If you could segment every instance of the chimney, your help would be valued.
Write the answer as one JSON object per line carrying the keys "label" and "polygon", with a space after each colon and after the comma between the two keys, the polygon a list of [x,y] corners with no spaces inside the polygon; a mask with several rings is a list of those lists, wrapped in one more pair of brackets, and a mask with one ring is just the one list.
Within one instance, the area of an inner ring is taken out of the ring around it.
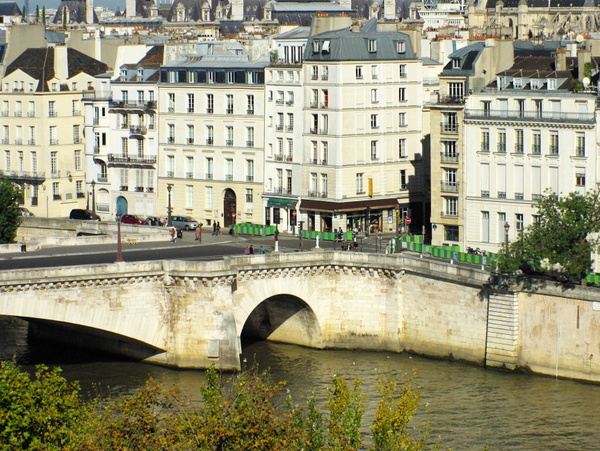
{"label": "chimney", "polygon": [[136,17],[137,13],[136,8],[136,0],[126,0],[126,17],[130,18],[135,17]]}
{"label": "chimney", "polygon": [[54,49],[54,68],[55,76],[59,81],[61,83],[65,83],[69,76],[68,71],[68,49],[66,45],[57,45]]}
{"label": "chimney", "polygon": [[86,9],[85,7],[86,15],[86,23],[89,24],[93,24],[94,22],[94,13],[93,0],[86,0]]}
{"label": "chimney", "polygon": [[562,47],[561,47],[559,48],[558,48],[554,56],[555,56],[555,70],[558,71],[563,71],[567,69],[566,56],[566,49]]}
{"label": "chimney", "polygon": [[591,52],[584,48],[580,48],[577,55],[578,63],[578,73],[579,77],[578,78],[581,82],[585,76],[585,67],[586,63],[591,63]]}

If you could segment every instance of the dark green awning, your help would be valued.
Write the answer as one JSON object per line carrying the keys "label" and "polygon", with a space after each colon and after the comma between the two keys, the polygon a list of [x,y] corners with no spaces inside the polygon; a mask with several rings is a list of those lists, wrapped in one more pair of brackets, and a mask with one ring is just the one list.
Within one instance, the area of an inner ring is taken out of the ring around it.
{"label": "dark green awning", "polygon": [[297,199],[287,199],[269,198],[268,201],[267,205],[268,207],[289,208],[295,208],[295,207],[297,203]]}

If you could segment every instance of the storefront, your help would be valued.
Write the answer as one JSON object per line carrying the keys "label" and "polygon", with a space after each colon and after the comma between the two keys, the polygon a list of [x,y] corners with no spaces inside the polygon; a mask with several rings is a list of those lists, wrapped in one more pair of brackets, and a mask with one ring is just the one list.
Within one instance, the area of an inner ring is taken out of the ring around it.
{"label": "storefront", "polygon": [[296,206],[299,200],[295,199],[269,198],[268,197],[265,209],[265,225],[277,225],[280,230],[287,230],[294,234],[297,226],[297,213]]}

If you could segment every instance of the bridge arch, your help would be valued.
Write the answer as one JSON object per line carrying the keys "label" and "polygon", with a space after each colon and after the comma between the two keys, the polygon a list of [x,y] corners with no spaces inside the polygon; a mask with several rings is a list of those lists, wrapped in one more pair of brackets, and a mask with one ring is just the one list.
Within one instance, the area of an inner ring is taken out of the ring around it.
{"label": "bridge arch", "polygon": [[269,297],[258,304],[247,317],[240,331],[240,337],[243,345],[250,342],[267,340],[313,347],[322,347],[322,339],[320,326],[314,311],[307,303],[295,295],[287,294],[278,294]]}

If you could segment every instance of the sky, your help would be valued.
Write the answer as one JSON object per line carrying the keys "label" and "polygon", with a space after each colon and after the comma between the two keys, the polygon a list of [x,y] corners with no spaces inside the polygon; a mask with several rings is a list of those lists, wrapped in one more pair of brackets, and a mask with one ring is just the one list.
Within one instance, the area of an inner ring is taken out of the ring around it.
{"label": "sky", "polygon": [[[36,6],[39,5],[41,10],[45,5],[47,9],[48,8],[57,8],[60,3],[60,0],[29,0],[29,6],[32,11],[35,11]],[[94,6],[100,6],[107,7],[115,10],[118,6],[122,11],[125,7],[125,0],[94,0]],[[17,2],[20,7],[23,8],[24,2],[23,0],[18,0]]]}

